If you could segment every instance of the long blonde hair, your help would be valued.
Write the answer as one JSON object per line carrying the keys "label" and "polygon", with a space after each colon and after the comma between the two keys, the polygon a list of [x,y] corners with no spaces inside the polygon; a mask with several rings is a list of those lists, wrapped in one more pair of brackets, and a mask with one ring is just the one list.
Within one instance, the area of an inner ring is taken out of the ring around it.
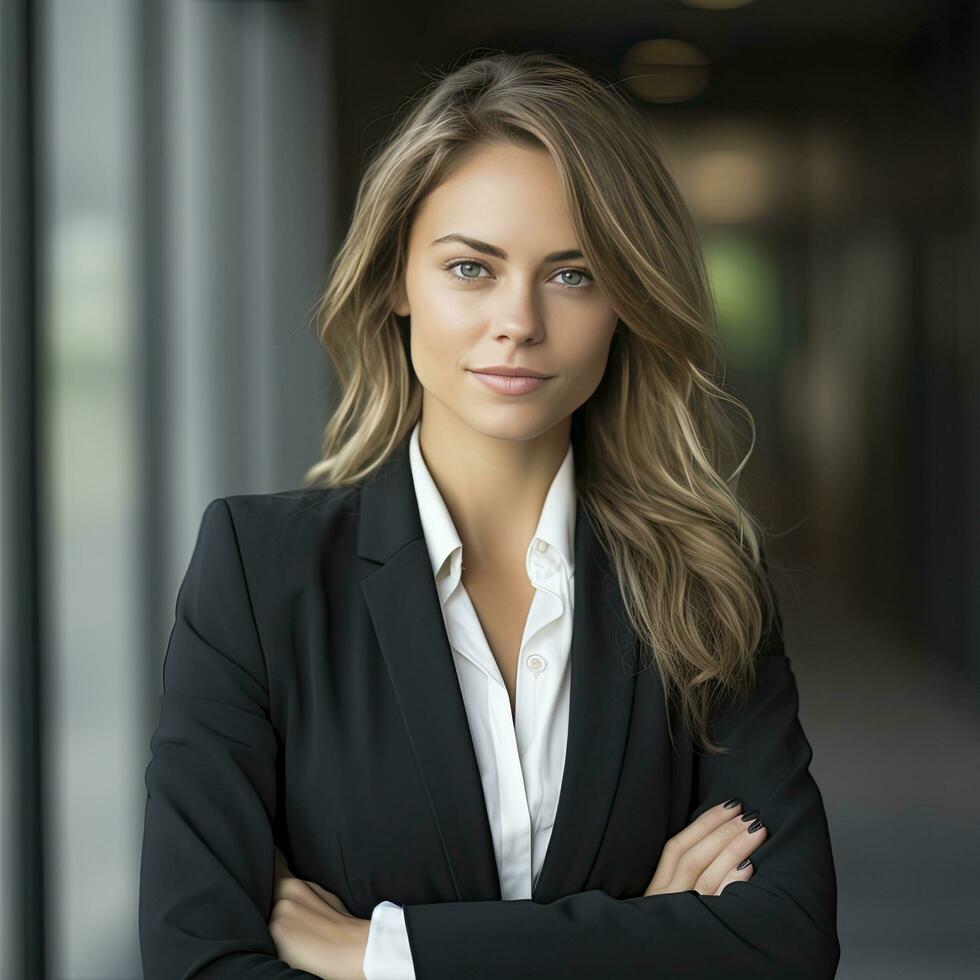
{"label": "long blonde hair", "polygon": [[709,725],[718,698],[748,696],[755,682],[755,654],[779,617],[762,546],[763,528],[738,501],[737,481],[753,446],[737,461],[734,424],[725,415],[726,403],[747,417],[754,445],[755,426],[749,409],[712,380],[724,360],[700,246],[691,217],[638,112],[618,90],[551,54],[494,52],[430,79],[367,165],[358,190],[349,230],[330,267],[327,287],[316,312],[320,342],[331,358],[339,384],[339,399],[323,434],[322,457],[305,475],[305,485],[352,486],[368,478],[408,434],[421,414],[422,389],[409,360],[408,321],[390,309],[396,284],[403,275],[410,224],[417,206],[474,147],[507,141],[546,150],[555,161],[582,251],[619,317],[605,373],[595,393],[574,413],[572,433],[578,497],[613,566],[645,666],[657,661],[668,709],[679,701],[684,728],[712,754],[727,751],[710,740]]}

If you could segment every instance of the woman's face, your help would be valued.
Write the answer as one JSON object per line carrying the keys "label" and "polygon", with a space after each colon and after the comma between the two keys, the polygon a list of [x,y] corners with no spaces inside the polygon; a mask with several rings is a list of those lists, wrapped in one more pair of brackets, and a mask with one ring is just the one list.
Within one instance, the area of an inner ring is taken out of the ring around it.
{"label": "woman's face", "polygon": [[[392,309],[411,318],[411,358],[427,402],[435,400],[469,426],[488,436],[521,441],[535,438],[566,418],[592,395],[603,375],[617,316],[580,253],[553,162],[546,151],[507,144],[477,149],[421,203],[410,232],[405,278]],[[507,394],[481,381],[475,370],[502,365],[535,370],[549,376],[531,391]]]}

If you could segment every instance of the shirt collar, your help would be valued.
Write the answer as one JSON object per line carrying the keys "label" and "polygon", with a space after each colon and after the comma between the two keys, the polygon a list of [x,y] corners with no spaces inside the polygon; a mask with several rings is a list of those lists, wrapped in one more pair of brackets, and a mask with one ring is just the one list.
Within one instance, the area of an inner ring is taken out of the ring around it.
{"label": "shirt collar", "polygon": [[[420,433],[421,419],[413,427],[409,448],[410,463],[421,520],[434,576],[438,575],[447,560],[462,544],[449,512],[425,462],[420,447]],[[574,572],[574,533],[577,503],[573,449],[570,441],[565,456],[549,487],[534,535],[529,543],[527,558],[539,538],[555,549],[565,562],[570,577]]]}

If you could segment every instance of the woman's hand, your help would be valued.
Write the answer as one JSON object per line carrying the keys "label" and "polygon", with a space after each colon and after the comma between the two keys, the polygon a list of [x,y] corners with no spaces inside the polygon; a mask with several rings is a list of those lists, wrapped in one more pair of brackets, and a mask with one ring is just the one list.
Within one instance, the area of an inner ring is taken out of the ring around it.
{"label": "woman's hand", "polygon": [[281,852],[276,848],[276,870],[272,912],[268,925],[279,957],[295,969],[301,969],[327,980],[364,980],[363,963],[371,921],[352,916],[339,897],[311,881],[305,881],[292,875]]}
{"label": "woman's hand", "polygon": [[[733,808],[725,809],[723,803],[708,809],[685,828],[666,842],[656,871],[643,896],[684,891],[693,889],[702,895],[721,895],[726,885],[734,881],[746,881],[753,875],[754,867],[750,861],[741,871],[736,867],[766,839],[767,830],[758,818],[758,810],[742,815],[740,800]],[[748,828],[759,822],[759,828],[750,833]]]}

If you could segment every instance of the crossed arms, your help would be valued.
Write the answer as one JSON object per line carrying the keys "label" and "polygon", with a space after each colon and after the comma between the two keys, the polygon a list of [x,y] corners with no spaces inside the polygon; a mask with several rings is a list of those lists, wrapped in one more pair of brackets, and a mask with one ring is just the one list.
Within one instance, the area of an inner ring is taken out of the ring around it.
{"label": "crossed arms", "polygon": [[[760,652],[756,691],[749,702],[718,714],[713,735],[730,750],[729,755],[696,757],[697,806],[692,819],[736,794],[760,810],[772,841],[749,880],[730,883],[720,895],[703,895],[694,890],[619,900],[594,889],[541,905],[530,900],[435,903],[404,907],[417,980],[448,980],[532,976],[539,980],[684,976],[690,978],[833,978],[840,955],[836,926],[836,880],[822,795],[808,770],[812,753],[798,719],[798,689],[780,636]],[[200,977],[280,980],[328,976],[297,969],[279,958],[268,928],[276,866],[272,824],[276,798],[276,736],[269,719],[269,696],[264,659],[254,624],[230,508],[220,497],[206,508],[190,564],[178,595],[176,617],[167,650],[159,725],[151,740],[140,883],[139,930],[145,980]]]}

